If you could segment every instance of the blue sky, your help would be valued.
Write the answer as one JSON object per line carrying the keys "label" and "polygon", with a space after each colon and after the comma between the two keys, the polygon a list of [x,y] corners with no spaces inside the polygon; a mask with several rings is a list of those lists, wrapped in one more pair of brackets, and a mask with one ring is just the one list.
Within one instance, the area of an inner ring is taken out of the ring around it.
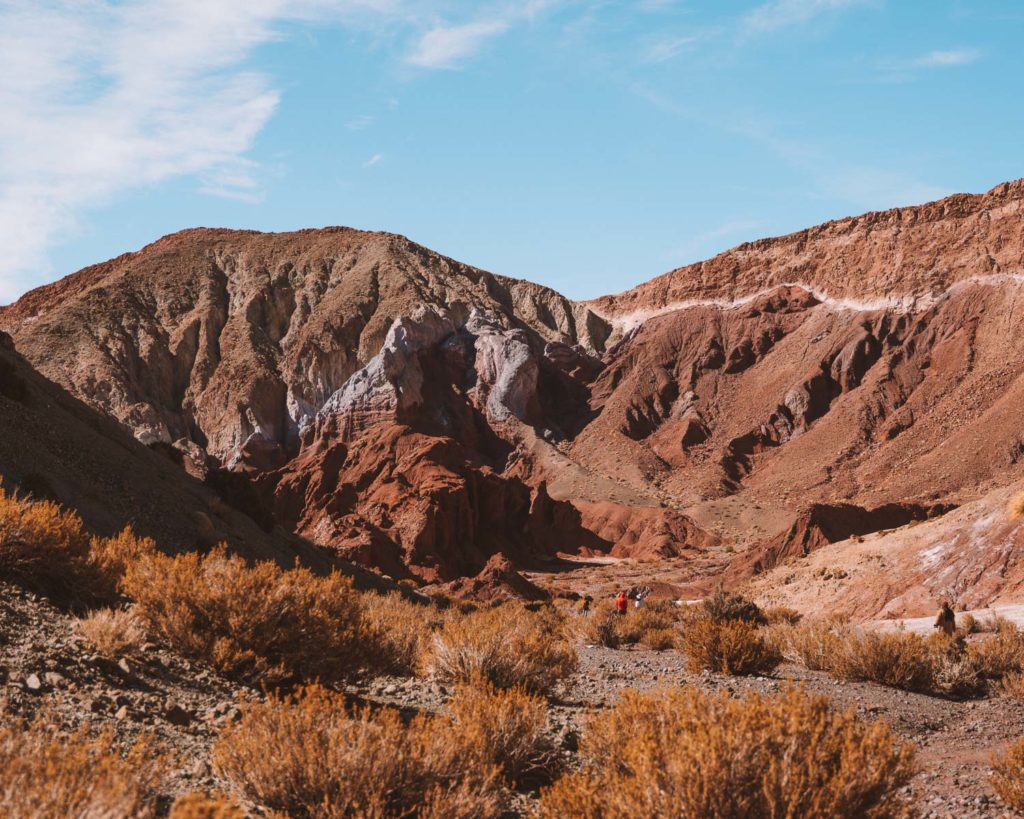
{"label": "blue sky", "polygon": [[721,0],[524,0],[509,3],[380,0],[0,0],[0,300],[185,227],[200,225],[279,230],[337,224],[399,232],[440,252],[499,273],[540,281],[578,299],[615,291],[745,241],[860,212],[927,201],[955,191],[980,191],[1023,174],[1024,7],[1019,2],[928,0]]}

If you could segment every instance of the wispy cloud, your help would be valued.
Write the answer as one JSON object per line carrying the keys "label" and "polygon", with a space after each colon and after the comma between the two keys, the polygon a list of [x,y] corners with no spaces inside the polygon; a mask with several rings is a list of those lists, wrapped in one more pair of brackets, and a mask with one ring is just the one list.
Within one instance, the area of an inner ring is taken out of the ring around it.
{"label": "wispy cloud", "polygon": [[439,69],[452,69],[459,68],[462,61],[476,54],[486,41],[508,30],[510,26],[508,21],[501,19],[447,26],[439,25],[423,34],[413,52],[409,55],[408,60],[411,64],[426,68]]}
{"label": "wispy cloud", "polygon": [[378,164],[384,159],[384,155],[381,153],[374,153],[367,161],[363,163],[363,167],[366,168],[372,167]]}
{"label": "wispy cloud", "polygon": [[748,36],[752,34],[773,32],[785,28],[805,24],[821,15],[868,2],[871,0],[772,0],[756,7],[743,18],[741,25],[741,34]]}
{"label": "wispy cloud", "polygon": [[349,120],[345,125],[346,129],[355,131],[362,130],[370,126],[375,122],[376,118],[370,115],[360,115]]}
{"label": "wispy cloud", "polygon": [[941,68],[967,65],[975,62],[983,55],[980,50],[968,48],[958,48],[947,50],[936,50],[929,53],[912,61],[912,65],[922,68]]}
{"label": "wispy cloud", "polygon": [[694,44],[700,39],[696,34],[687,36],[663,37],[647,44],[642,52],[642,61],[649,63],[661,63],[669,61]]}

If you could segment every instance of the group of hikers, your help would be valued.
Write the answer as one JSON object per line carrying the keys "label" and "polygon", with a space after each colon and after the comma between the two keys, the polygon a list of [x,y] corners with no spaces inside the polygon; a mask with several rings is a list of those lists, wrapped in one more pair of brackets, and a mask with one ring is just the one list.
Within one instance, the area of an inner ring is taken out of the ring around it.
{"label": "group of hikers", "polygon": [[[635,609],[640,609],[651,592],[651,588],[646,587],[633,591],[632,595],[625,590],[620,590],[614,599],[615,610],[618,615],[623,616],[627,613],[629,606],[629,601],[632,596]],[[586,595],[581,598],[579,605],[579,611],[581,615],[585,617],[589,615],[593,599],[591,595]]]}

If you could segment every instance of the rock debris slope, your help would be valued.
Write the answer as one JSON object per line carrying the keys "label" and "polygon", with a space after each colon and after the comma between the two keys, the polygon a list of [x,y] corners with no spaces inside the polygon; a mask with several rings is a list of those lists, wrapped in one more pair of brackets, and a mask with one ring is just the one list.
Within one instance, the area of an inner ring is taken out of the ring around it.
{"label": "rock debris slope", "polygon": [[738,579],[854,534],[891,527],[891,512],[904,523],[942,515],[1023,477],[1024,338],[1017,331],[1024,292],[1024,182],[1016,181],[982,194],[841,220],[780,238],[761,240],[667,274],[622,294],[577,304],[543,287],[486,273],[426,250],[401,237],[339,228],[283,234],[211,230],[186,231],[28,294],[0,312],[0,324],[40,372],[128,427],[141,442],[175,448],[184,460],[246,477],[280,525],[386,573],[443,581],[478,573],[496,553],[520,564],[560,552],[651,558],[694,556]]}

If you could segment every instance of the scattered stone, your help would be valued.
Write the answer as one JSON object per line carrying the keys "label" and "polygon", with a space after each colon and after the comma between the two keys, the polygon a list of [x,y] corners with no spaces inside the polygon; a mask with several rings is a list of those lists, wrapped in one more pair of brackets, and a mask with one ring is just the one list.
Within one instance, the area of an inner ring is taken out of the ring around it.
{"label": "scattered stone", "polygon": [[25,689],[31,692],[39,692],[42,687],[42,682],[37,674],[33,673],[27,676],[24,681],[24,685]]}

